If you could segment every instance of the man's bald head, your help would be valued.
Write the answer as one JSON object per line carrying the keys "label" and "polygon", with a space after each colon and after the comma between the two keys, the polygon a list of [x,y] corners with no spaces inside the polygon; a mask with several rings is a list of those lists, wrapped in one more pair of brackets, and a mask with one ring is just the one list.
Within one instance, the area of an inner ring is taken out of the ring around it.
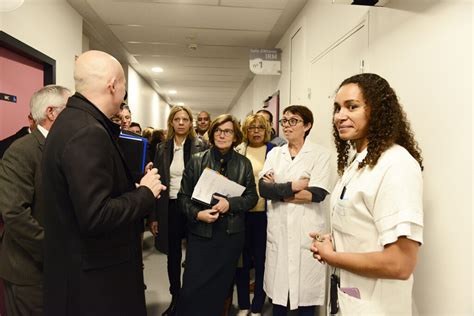
{"label": "man's bald head", "polygon": [[119,108],[125,94],[125,79],[123,69],[119,62],[112,56],[104,52],[91,50],[80,55],[76,61],[74,75],[76,91],[82,94],[99,108],[106,115],[111,116],[120,110]]}

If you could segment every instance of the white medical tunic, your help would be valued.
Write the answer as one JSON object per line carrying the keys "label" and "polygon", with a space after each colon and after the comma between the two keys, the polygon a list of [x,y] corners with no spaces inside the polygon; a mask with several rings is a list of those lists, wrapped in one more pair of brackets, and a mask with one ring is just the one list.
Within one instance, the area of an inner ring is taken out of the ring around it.
{"label": "white medical tunic", "polygon": [[[367,166],[359,170],[356,166],[367,156],[367,150],[360,153],[346,170],[336,186],[331,197],[331,209],[332,227],[335,247],[338,252],[353,252],[358,253],[382,251],[385,245],[396,242],[399,236],[405,236],[422,244],[423,240],[422,232],[423,222],[422,190],[423,186],[421,171],[419,164],[404,148],[398,145],[394,145],[383,153],[373,168]],[[361,298],[357,299],[339,291],[340,315],[412,315],[412,297],[413,275],[407,280],[376,279],[357,275],[344,270],[340,270],[340,288],[354,287],[359,289]]]}
{"label": "white medical tunic", "polygon": [[[299,204],[274,201],[269,201],[267,214],[268,218],[266,256],[264,280],[264,290],[275,304],[287,306],[289,295],[290,309],[295,309],[301,306],[324,305],[326,268],[312,257],[310,249],[312,240],[309,236],[309,232],[328,231],[325,221],[326,215],[329,211],[329,197],[324,202]],[[303,177],[310,177],[309,187],[318,187],[330,192],[330,152],[322,146],[305,141],[303,147],[293,160],[288,149],[288,145],[274,148],[269,152],[260,176],[261,177],[269,171],[273,170],[275,182],[282,183],[298,180]]]}

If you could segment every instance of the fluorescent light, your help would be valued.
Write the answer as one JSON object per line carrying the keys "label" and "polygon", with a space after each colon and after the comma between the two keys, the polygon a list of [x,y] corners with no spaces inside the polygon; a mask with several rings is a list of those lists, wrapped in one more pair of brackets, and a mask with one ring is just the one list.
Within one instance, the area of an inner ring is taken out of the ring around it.
{"label": "fluorescent light", "polygon": [[19,8],[24,2],[24,0],[1,0],[0,3],[0,12],[10,12]]}
{"label": "fluorescent light", "polygon": [[172,95],[176,95],[177,93],[177,91],[175,90],[170,90],[169,89],[168,94]]}
{"label": "fluorescent light", "polygon": [[177,102],[176,105],[180,106],[184,106],[184,102]]}
{"label": "fluorescent light", "polygon": [[153,67],[152,70],[154,72],[159,73],[163,72],[163,68],[159,67]]}

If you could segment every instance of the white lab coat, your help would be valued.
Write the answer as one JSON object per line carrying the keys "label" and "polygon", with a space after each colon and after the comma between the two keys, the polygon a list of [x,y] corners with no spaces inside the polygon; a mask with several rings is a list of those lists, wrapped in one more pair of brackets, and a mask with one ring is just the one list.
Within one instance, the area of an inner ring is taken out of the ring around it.
{"label": "white lab coat", "polygon": [[[399,236],[405,236],[422,244],[423,213],[422,198],[423,184],[420,167],[413,157],[402,147],[398,145],[394,145],[381,155],[376,165],[372,168],[366,167],[362,169],[357,168],[358,164],[366,157],[367,150],[359,154],[338,182],[331,197],[332,226],[336,251],[343,252],[367,252],[382,251],[385,245],[395,242]],[[412,297],[413,275],[407,280],[376,279],[362,276],[343,270],[339,270],[341,288],[357,288],[360,293],[360,300],[339,291],[339,315],[367,315],[388,316],[411,315],[412,309]]]}
{"label": "white lab coat", "polygon": [[[289,294],[290,309],[295,309],[301,306],[324,305],[326,268],[312,257],[310,249],[312,241],[309,236],[310,232],[323,232],[328,230],[325,220],[329,205],[327,197],[323,202],[298,204],[275,201],[269,201],[268,210],[267,243],[264,282],[264,290],[275,304],[287,306]],[[302,177],[310,177],[309,186],[322,188],[329,192],[331,178],[329,150],[305,140],[304,146],[292,161],[287,145],[273,148],[268,154],[260,178],[269,171],[273,170],[275,181],[281,183],[298,180]]]}

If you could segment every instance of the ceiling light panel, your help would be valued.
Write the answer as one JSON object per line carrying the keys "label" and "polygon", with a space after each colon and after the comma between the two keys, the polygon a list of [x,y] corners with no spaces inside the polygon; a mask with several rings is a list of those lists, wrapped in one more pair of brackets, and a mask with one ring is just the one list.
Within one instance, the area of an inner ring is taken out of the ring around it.
{"label": "ceiling light panel", "polygon": [[148,68],[152,67],[158,64],[167,69],[169,68],[173,69],[179,67],[179,68],[196,67],[209,68],[207,67],[216,68],[226,68],[230,69],[239,68],[249,68],[249,62],[248,57],[241,59],[211,58],[178,57],[170,56],[158,57],[148,56],[137,56],[136,60],[141,64],[150,66]]}
{"label": "ceiling light panel", "polygon": [[133,28],[122,25],[111,25],[110,28],[114,34],[120,41],[125,42],[133,41],[138,42],[158,42],[175,43],[188,44],[185,38],[188,34],[192,33],[197,34],[196,39],[196,44],[201,45],[229,46],[246,47],[261,47],[266,41],[271,32],[253,31],[219,30],[209,29],[196,29],[174,28],[165,27],[159,28],[151,26],[147,26],[142,28]]}
{"label": "ceiling light panel", "polygon": [[271,31],[281,14],[282,10],[235,7],[180,5],[156,3],[149,3],[141,2],[137,3],[129,2],[118,2],[114,3],[110,0],[90,0],[89,3],[106,24],[121,24],[125,25],[130,24],[136,24],[139,20],[141,25],[153,25],[161,27],[172,27],[205,28],[243,30],[250,30]]}
{"label": "ceiling light panel", "polygon": [[258,0],[260,1],[252,0],[221,0],[220,3],[221,6],[229,6],[240,7],[253,8],[280,9],[284,9],[287,4],[289,0]]}
{"label": "ceiling light panel", "polygon": [[130,2],[137,3],[141,2],[148,3],[157,3],[178,4],[203,5],[218,5],[219,1],[220,0],[111,0],[114,2]]}
{"label": "ceiling light panel", "polygon": [[248,58],[249,51],[250,47],[239,47],[217,46],[200,46],[195,50],[191,50],[186,47],[186,45],[162,45],[142,43],[137,44],[133,43],[133,44],[126,43],[125,45],[128,51],[133,54],[140,54],[141,56],[148,55],[174,56],[185,57],[207,57],[218,58],[222,56],[226,56],[229,58]]}

